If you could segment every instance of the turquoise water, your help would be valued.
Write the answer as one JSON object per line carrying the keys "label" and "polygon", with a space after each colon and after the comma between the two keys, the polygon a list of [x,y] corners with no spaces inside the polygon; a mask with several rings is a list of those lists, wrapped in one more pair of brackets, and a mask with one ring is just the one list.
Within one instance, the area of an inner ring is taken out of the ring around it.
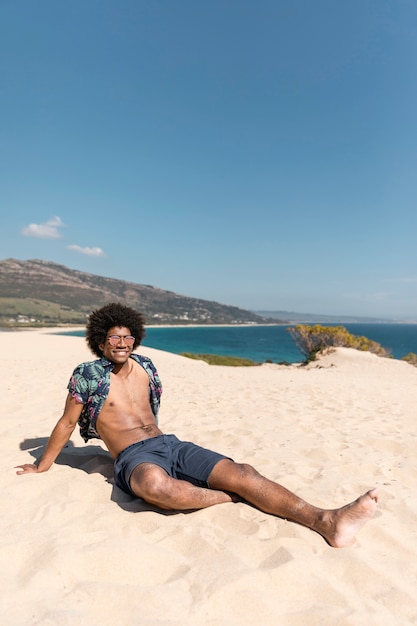
{"label": "turquoise water", "polygon": [[[209,327],[157,327],[147,328],[146,335],[142,345],[178,354],[185,352],[217,354],[247,358],[257,362],[264,362],[268,360],[275,362],[300,362],[303,358],[287,330],[288,326]],[[393,358],[400,358],[412,351],[417,354],[417,324],[361,324],[342,324],[352,334],[364,336],[378,342],[384,347],[391,350]],[[82,336],[83,332],[67,332],[66,334]]]}

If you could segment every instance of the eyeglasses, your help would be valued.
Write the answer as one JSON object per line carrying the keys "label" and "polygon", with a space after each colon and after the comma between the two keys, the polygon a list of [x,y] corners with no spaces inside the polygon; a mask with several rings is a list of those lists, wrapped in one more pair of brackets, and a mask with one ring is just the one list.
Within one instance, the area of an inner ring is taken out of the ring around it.
{"label": "eyeglasses", "polygon": [[126,345],[133,345],[135,339],[136,338],[130,335],[111,335],[107,337],[108,341],[111,346],[115,346],[119,344],[119,342],[123,339]]}

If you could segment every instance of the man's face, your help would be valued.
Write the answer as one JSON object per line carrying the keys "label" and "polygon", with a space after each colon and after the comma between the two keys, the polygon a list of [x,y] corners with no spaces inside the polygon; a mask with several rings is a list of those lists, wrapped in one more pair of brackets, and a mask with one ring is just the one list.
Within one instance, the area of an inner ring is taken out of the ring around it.
{"label": "man's face", "polygon": [[99,346],[103,353],[103,356],[115,364],[122,364],[126,362],[133,350],[134,337],[133,339],[129,328],[117,326],[109,329],[107,333],[105,342]]}

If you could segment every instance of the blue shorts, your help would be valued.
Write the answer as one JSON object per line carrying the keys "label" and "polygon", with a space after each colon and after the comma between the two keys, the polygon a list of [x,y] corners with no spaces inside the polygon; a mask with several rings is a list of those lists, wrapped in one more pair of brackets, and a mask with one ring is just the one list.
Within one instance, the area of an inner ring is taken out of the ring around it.
{"label": "blue shorts", "polygon": [[114,464],[114,470],[115,484],[129,495],[135,496],[130,487],[130,478],[134,469],[141,463],[152,463],[164,469],[168,475],[174,478],[187,481],[197,486],[209,488],[208,479],[215,465],[222,459],[230,458],[198,446],[190,442],[182,442],[174,435],[159,435],[138,442],[129,446],[120,453]]}

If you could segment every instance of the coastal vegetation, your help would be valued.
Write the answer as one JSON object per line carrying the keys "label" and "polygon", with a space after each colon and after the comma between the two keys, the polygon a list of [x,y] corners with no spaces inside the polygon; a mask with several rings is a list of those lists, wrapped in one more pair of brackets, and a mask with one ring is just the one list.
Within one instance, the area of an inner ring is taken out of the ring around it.
{"label": "coastal vegetation", "polygon": [[371,352],[379,356],[386,357],[390,357],[390,351],[377,342],[362,336],[357,336],[350,333],[342,326],[324,326],[317,324],[312,326],[300,324],[287,329],[299,350],[305,358],[305,362],[314,361],[320,353],[335,347],[344,347],[353,348],[358,350]]}
{"label": "coastal vegetation", "polygon": [[401,359],[412,365],[416,367],[417,367],[417,354],[410,352]]}
{"label": "coastal vegetation", "polygon": [[180,355],[191,359],[200,360],[204,361],[211,365],[236,366],[254,366],[260,364],[248,359],[231,356],[224,356],[213,354],[200,354],[194,353],[184,352]]}
{"label": "coastal vegetation", "polygon": [[[366,337],[352,334],[344,326],[331,327],[319,325],[308,326],[301,324],[287,329],[304,358],[304,364],[316,360],[319,355],[338,347],[346,347],[362,351],[367,351],[382,357],[391,358],[391,352],[379,343]],[[182,356],[198,360],[202,360],[212,365],[243,366],[256,366],[261,364],[248,359],[231,356],[223,356],[215,354],[202,354],[183,352]],[[417,367],[417,354],[410,352],[401,359],[412,365]],[[281,366],[290,364],[285,362],[280,362]],[[267,359],[266,363],[273,363]]]}
{"label": "coastal vegetation", "polygon": [[86,312],[78,311],[71,307],[38,298],[22,298],[0,297],[0,325],[4,327],[17,328],[31,327],[31,328],[66,325],[84,325],[87,318]]}

